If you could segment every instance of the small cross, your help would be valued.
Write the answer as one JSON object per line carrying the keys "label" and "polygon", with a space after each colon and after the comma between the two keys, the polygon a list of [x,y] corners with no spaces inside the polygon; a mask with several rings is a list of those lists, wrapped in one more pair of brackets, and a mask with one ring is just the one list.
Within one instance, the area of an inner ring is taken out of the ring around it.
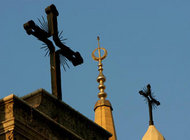
{"label": "small cross", "polygon": [[154,125],[153,118],[152,110],[152,106],[155,105],[159,106],[160,104],[161,103],[152,97],[151,87],[149,83],[147,86],[147,89],[146,89],[139,91],[139,94],[143,96],[147,99],[149,108],[149,117],[150,121],[149,119],[149,125]]}

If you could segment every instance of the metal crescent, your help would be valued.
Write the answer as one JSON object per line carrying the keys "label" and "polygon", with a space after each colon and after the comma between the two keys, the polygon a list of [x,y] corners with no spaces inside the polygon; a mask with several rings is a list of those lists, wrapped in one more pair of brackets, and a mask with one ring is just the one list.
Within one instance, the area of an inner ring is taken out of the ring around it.
{"label": "metal crescent", "polygon": [[100,58],[95,56],[95,54],[94,54],[97,49],[98,51],[98,48],[96,48],[92,53],[92,58],[96,61],[102,60],[106,58],[107,54],[107,50],[104,48],[99,48],[104,51],[104,55],[101,57]]}

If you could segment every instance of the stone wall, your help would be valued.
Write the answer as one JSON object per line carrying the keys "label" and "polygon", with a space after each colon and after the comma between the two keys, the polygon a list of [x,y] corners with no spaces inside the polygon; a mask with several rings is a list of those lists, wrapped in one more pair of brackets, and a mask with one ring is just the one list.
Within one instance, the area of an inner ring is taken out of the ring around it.
{"label": "stone wall", "polygon": [[13,94],[6,97],[0,100],[0,140],[108,140],[111,134],[72,108],[63,102],[58,100],[43,89],[37,91],[22,98],[19,98]]}

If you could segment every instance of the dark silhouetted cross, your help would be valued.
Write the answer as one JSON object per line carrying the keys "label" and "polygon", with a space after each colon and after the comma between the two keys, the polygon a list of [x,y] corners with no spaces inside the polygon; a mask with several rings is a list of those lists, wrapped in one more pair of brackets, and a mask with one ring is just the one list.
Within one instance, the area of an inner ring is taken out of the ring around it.
{"label": "dark silhouetted cross", "polygon": [[[62,99],[61,82],[60,62],[60,55],[64,56],[65,57],[75,66],[79,65],[83,63],[83,59],[80,54],[79,52],[75,52],[61,42],[61,41],[58,34],[57,19],[57,17],[59,14],[55,6],[52,4],[45,9],[45,11],[47,15],[48,27],[48,31],[45,30],[36,25],[32,20],[24,24],[24,28],[26,31],[28,35],[32,35],[39,39],[40,41],[44,42],[47,46],[49,50],[50,60],[51,77],[52,93],[55,96],[60,100]],[[60,48],[57,51],[55,48],[53,44],[53,43],[54,42],[56,46]],[[47,38],[52,37],[53,39],[53,42],[50,40]]]}
{"label": "dark silhouetted cross", "polygon": [[149,125],[154,125],[153,118],[152,110],[152,106],[155,105],[159,106],[160,104],[161,103],[152,97],[151,87],[149,83],[147,86],[147,89],[146,89],[139,91],[139,94],[143,96],[147,99],[149,108]]}

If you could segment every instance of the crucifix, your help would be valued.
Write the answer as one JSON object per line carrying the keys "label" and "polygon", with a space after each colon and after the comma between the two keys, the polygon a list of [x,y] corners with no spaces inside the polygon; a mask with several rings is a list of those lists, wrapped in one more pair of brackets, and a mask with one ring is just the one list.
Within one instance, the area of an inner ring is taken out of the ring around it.
{"label": "crucifix", "polygon": [[[28,35],[32,35],[36,37],[38,39],[46,44],[48,46],[46,46],[49,52],[50,60],[51,81],[52,93],[55,96],[60,100],[62,99],[61,82],[60,62],[60,56],[64,56],[67,59],[75,66],[79,65],[83,63],[83,59],[80,54],[79,52],[75,52],[68,47],[60,41],[59,34],[57,24],[57,17],[59,14],[55,6],[55,5],[52,4],[45,9],[46,14],[47,14],[48,28],[49,29],[45,30],[41,28],[37,25],[35,23],[33,20],[31,20],[24,24],[24,28],[26,31]],[[59,47],[59,49],[57,51],[53,43],[54,42],[57,47]],[[48,38],[52,37],[53,41],[53,42]]]}
{"label": "crucifix", "polygon": [[139,94],[143,96],[143,98],[144,96],[147,101],[148,101],[149,111],[149,125],[154,125],[153,119],[152,108],[154,105],[159,106],[160,104],[159,100],[158,102],[155,98],[153,98],[150,84],[148,84],[146,89],[139,91]]}

